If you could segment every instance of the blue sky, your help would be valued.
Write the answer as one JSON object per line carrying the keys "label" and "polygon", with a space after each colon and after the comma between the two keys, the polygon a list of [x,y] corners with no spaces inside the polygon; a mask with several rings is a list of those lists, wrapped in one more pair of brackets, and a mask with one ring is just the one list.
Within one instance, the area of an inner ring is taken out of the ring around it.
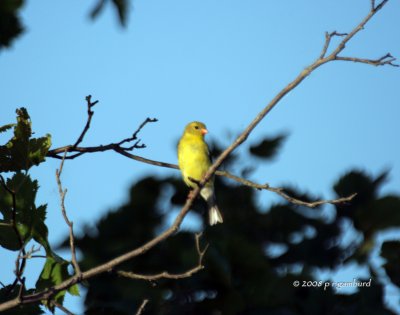
{"label": "blue sky", "polygon": [[[171,1],[135,0],[127,27],[121,28],[111,7],[107,7],[103,14],[93,22],[87,17],[93,2],[44,0],[39,3],[30,0],[21,12],[27,31],[9,50],[0,52],[0,126],[14,121],[16,107],[27,107],[37,136],[51,133],[54,147],[74,143],[86,122],[85,96],[89,94],[100,101],[95,110],[92,126],[82,145],[106,144],[129,136],[146,117],[157,117],[159,122],[146,126],[140,135],[147,148],[135,153],[155,160],[176,163],[175,145],[186,123],[193,120],[205,121],[210,132],[209,136],[227,145],[283,87],[318,56],[323,45],[325,31],[349,32],[368,13],[370,1],[364,0],[319,1],[315,0],[305,2],[252,0],[245,3],[237,0]],[[306,191],[329,198],[335,197],[330,189],[338,176],[355,167],[367,170],[373,175],[390,168],[390,179],[383,192],[400,192],[400,146],[396,145],[400,132],[400,111],[399,68],[375,67],[352,63],[336,62],[321,67],[281,101],[257,128],[241,149],[245,150],[263,136],[286,132],[291,133],[278,158],[272,163],[260,164],[252,179],[274,185],[291,184]],[[68,213],[79,233],[80,227],[94,222],[110,208],[116,208],[125,200],[128,187],[137,179],[146,174],[170,175],[178,172],[135,162],[113,153],[105,153],[85,156],[66,163],[62,180],[68,191],[66,203]],[[400,2],[392,0],[347,46],[343,55],[370,58],[377,58],[389,52],[400,58],[399,20]],[[39,202],[48,203],[48,221],[51,242],[55,244],[68,234],[61,215],[54,173],[60,162],[50,159],[44,164],[31,170],[31,175],[40,182]],[[1,265],[10,267],[0,270],[0,281],[10,281],[13,259],[0,248]],[[267,204],[277,197],[262,191],[259,201]],[[79,303],[67,300],[71,310],[79,311]],[[30,262],[32,278],[36,278],[37,266]]]}

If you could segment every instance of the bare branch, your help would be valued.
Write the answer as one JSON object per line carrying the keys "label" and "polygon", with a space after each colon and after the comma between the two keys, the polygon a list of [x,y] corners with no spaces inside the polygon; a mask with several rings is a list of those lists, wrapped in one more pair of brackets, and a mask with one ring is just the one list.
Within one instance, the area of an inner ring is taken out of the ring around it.
{"label": "bare branch", "polygon": [[321,53],[319,57],[319,59],[323,59],[325,56],[328,48],[330,44],[331,40],[334,36],[342,37],[348,35],[347,33],[337,33],[336,31],[330,32],[332,33],[325,32],[325,42]]}
{"label": "bare branch", "polygon": [[[220,171],[216,170],[215,175],[222,176],[233,180],[242,184],[246,186],[252,187],[261,190],[267,190],[278,194],[285,199],[294,204],[314,208],[317,206],[324,204],[340,204],[344,202],[348,202],[352,200],[355,196],[355,194],[345,197],[337,199],[331,200],[320,200],[312,202],[306,202],[295,198],[290,196],[284,192],[283,188],[273,187],[268,184],[259,184],[232,174],[226,171]],[[145,158],[122,151],[117,150],[115,151],[129,158],[145,163],[158,166],[175,169],[179,169],[178,165],[153,160]]]}
{"label": "bare branch", "polygon": [[179,170],[179,167],[175,164],[168,163],[149,159],[136,155],[130,153],[118,148],[117,148],[113,150],[117,151],[116,152],[126,157],[130,158],[134,160],[148,164],[162,167],[175,169]]}
{"label": "bare branch", "polygon": [[[344,38],[339,44],[335,50],[327,57],[327,61],[335,60],[336,55],[337,57],[339,53],[343,51],[346,45],[359,31],[363,30],[365,26],[368,22],[389,0],[384,0],[377,6],[372,7],[369,13],[352,31],[344,37]],[[376,3],[372,3],[373,5]]]}
{"label": "bare branch", "polygon": [[41,247],[36,248],[34,247],[36,246],[32,245],[31,249],[27,251],[25,255],[21,256],[19,256],[19,259],[28,259],[36,257],[41,258],[46,258],[46,256],[36,255],[32,255],[35,253],[40,251],[41,249]]}
{"label": "bare branch", "polygon": [[139,274],[131,272],[123,271],[117,271],[116,273],[121,276],[132,279],[137,279],[151,281],[155,281],[161,279],[181,279],[191,277],[195,273],[203,269],[204,269],[203,262],[203,258],[208,248],[209,244],[207,244],[203,250],[201,250],[200,241],[201,233],[195,234],[195,241],[196,249],[198,256],[198,264],[194,267],[184,272],[176,274],[173,274],[165,271],[160,273],[148,275]]}
{"label": "bare branch", "polygon": [[[74,237],[73,228],[73,222],[69,220],[69,219],[66,212],[65,203],[65,196],[67,192],[67,189],[63,189],[60,177],[61,175],[67,151],[65,151],[64,156],[65,157],[61,160],[60,167],[60,168],[56,170],[56,179],[58,187],[60,198],[61,209],[63,217],[65,221],[69,228],[69,239],[71,254],[71,260],[76,274],[79,278],[81,275],[81,271],[78,263],[76,257],[75,241]],[[89,97],[88,103],[89,104],[90,98]],[[88,106],[90,109],[89,105]]]}
{"label": "bare branch", "polygon": [[387,53],[387,54],[377,59],[368,59],[352,57],[343,57],[339,56],[334,59],[336,60],[345,61],[349,61],[358,63],[362,63],[376,66],[380,66],[389,65],[395,67],[399,67],[399,65],[393,62],[397,60],[389,53]]}
{"label": "bare branch", "polygon": [[90,127],[91,119],[92,121],[92,116],[94,115],[94,111],[92,111],[92,107],[96,105],[98,102],[97,100],[94,102],[91,101],[91,95],[89,95],[85,98],[87,102],[87,112],[88,116],[86,124],[81,134],[75,143],[72,147],[75,148],[81,143],[86,133]]}
{"label": "bare branch", "polygon": [[331,200],[319,200],[311,202],[307,202],[293,197],[289,195],[285,192],[283,188],[272,187],[268,184],[261,184],[255,183],[249,180],[244,179],[224,171],[217,171],[216,175],[220,175],[234,180],[247,186],[255,188],[261,190],[265,190],[273,192],[279,195],[285,199],[289,202],[296,205],[309,207],[310,208],[314,208],[320,205],[325,204],[333,204],[333,205],[346,203],[351,201],[357,194],[355,193],[349,196]]}
{"label": "bare branch", "polygon": [[21,286],[20,284],[18,295],[17,299],[18,298],[21,302],[22,298],[23,292],[25,288],[25,277],[21,277],[20,282]]}
{"label": "bare branch", "polygon": [[[85,128],[80,137],[74,145],[69,145],[50,150],[48,152],[46,156],[59,159],[73,159],[87,153],[92,153],[108,151],[112,150],[131,151],[134,149],[141,149],[147,146],[144,144],[140,144],[140,139],[137,138],[138,134],[143,128],[146,124],[158,121],[156,118],[146,118],[132,135],[132,136],[115,143],[111,143],[106,145],[102,145],[89,147],[79,147],[77,146],[82,140],[90,125],[91,118],[94,113],[90,110],[92,113],[89,117]],[[122,147],[122,145],[129,143],[134,143],[128,147]],[[65,152],[70,153],[74,153],[65,155]]]}
{"label": "bare branch", "polygon": [[145,308],[145,307],[149,301],[149,299],[144,299],[140,306],[135,314],[136,315],[141,315],[143,312]]}
{"label": "bare branch", "polygon": [[[117,143],[118,147],[127,142],[129,142],[137,139],[138,134],[147,123],[157,122],[158,120],[155,118],[149,118],[147,117],[140,125],[130,138],[125,139]],[[143,148],[147,147],[143,144],[141,145],[139,145],[140,140],[138,140],[134,145],[128,148],[123,149],[126,150],[132,150],[134,147],[139,148]]]}

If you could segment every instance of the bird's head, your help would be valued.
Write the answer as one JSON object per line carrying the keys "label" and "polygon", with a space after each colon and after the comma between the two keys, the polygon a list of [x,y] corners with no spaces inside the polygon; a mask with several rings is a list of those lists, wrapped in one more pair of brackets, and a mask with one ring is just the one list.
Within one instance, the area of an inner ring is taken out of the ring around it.
{"label": "bird's head", "polygon": [[195,121],[188,124],[185,129],[185,133],[188,134],[204,137],[203,136],[208,133],[208,131],[204,123],[196,121]]}

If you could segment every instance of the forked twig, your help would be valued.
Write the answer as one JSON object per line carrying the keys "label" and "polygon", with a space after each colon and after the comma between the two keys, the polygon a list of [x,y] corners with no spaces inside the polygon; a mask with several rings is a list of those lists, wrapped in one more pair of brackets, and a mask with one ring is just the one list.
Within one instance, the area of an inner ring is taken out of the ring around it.
{"label": "forked twig", "polygon": [[204,269],[203,262],[203,258],[210,244],[207,244],[202,250],[200,244],[200,238],[203,233],[196,233],[195,236],[195,243],[196,249],[198,256],[198,261],[197,265],[190,269],[184,272],[180,273],[171,273],[164,271],[160,273],[147,275],[130,272],[124,271],[117,271],[116,273],[121,276],[128,278],[138,280],[136,279],[151,281],[155,281],[161,279],[176,279],[174,280],[181,279],[191,277],[195,273],[203,269]]}

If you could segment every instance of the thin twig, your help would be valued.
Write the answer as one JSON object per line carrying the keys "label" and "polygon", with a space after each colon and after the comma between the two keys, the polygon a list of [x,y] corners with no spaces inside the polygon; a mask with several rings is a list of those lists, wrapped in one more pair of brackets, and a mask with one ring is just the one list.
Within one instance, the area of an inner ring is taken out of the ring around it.
{"label": "thin twig", "polygon": [[136,315],[140,315],[142,314],[144,310],[146,305],[148,304],[149,300],[150,299],[144,299],[141,304],[136,313],[134,314]]}
{"label": "thin twig", "polygon": [[36,246],[32,245],[31,249],[27,251],[25,255],[21,256],[19,256],[19,259],[28,259],[36,257],[37,258],[46,258],[46,256],[38,255],[32,255],[35,253],[40,251],[41,249],[41,247],[36,248],[34,247]]}
{"label": "thin twig", "polygon": [[21,302],[23,298],[23,293],[25,289],[25,277],[21,277],[20,284],[21,282],[21,284],[19,288],[18,297],[17,297]]}
{"label": "thin twig", "polygon": [[92,121],[92,116],[94,115],[94,111],[92,111],[92,107],[96,105],[99,101],[97,100],[93,102],[91,100],[92,95],[88,95],[85,99],[87,103],[87,112],[88,116],[86,124],[81,134],[75,143],[72,147],[72,148],[76,148],[83,140],[84,137],[86,133],[90,127],[91,119]]}
{"label": "thin twig", "polygon": [[[138,134],[143,128],[147,123],[157,122],[159,120],[155,118],[151,118],[147,117],[140,125],[130,138],[125,139],[117,143],[118,147],[121,147],[121,145],[127,142],[129,142],[137,139]],[[141,145],[139,145],[140,140],[139,140],[131,147],[124,149],[129,151],[130,150],[134,147],[139,148],[143,148],[147,147],[143,144]]]}
{"label": "thin twig", "polygon": [[204,269],[203,262],[203,258],[208,248],[209,244],[208,243],[202,251],[200,245],[200,241],[201,233],[197,233],[195,236],[195,241],[196,251],[198,255],[198,262],[196,266],[184,272],[180,273],[173,274],[165,271],[160,273],[147,275],[130,272],[124,271],[117,271],[116,273],[121,276],[132,279],[137,279],[151,281],[155,281],[161,279],[176,279],[174,280],[181,279],[191,277],[195,273],[203,269]]}
{"label": "thin twig", "polygon": [[[56,170],[56,179],[58,187],[60,198],[61,209],[63,217],[65,221],[69,228],[69,239],[71,254],[71,260],[76,274],[79,278],[81,275],[81,271],[78,263],[76,257],[75,241],[74,237],[73,228],[73,222],[69,220],[69,219],[66,212],[65,203],[65,196],[67,192],[67,189],[63,189],[60,177],[61,175],[65,159],[63,157],[60,164],[60,168]],[[65,157],[67,153],[65,150],[64,157]]]}
{"label": "thin twig", "polygon": [[[354,198],[356,194],[353,194],[349,196],[332,200],[319,200],[311,202],[306,202],[295,198],[290,196],[284,192],[283,188],[273,187],[268,184],[259,184],[254,182],[237,176],[230,173],[226,171],[216,171],[214,175],[222,176],[233,180],[242,184],[246,186],[252,187],[261,190],[265,190],[276,193],[288,201],[294,204],[308,207],[313,208],[323,204],[339,204],[350,201]],[[115,151],[129,158],[145,163],[158,166],[163,167],[174,169],[179,169],[178,165],[153,160],[141,157],[124,151],[117,150]]]}
{"label": "thin twig", "polygon": [[320,205],[325,204],[331,204],[335,205],[337,204],[341,204],[352,201],[357,194],[358,193],[354,193],[346,197],[342,197],[337,199],[327,200],[319,200],[311,202],[307,202],[293,197],[289,195],[285,192],[283,188],[273,187],[268,184],[259,184],[236,176],[227,172],[223,171],[218,171],[216,174],[232,179],[247,186],[255,188],[261,190],[265,190],[276,193],[289,202],[296,205],[309,207],[310,208],[314,208]]}
{"label": "thin twig", "polygon": [[[46,156],[59,159],[73,159],[87,153],[103,152],[106,151],[119,149],[125,151],[131,151],[134,149],[141,149],[146,147],[146,145],[140,143],[141,140],[137,138],[139,133],[146,124],[159,121],[155,118],[146,118],[139,126],[133,134],[129,137],[114,143],[110,143],[106,145],[101,145],[89,147],[80,147],[78,146],[82,141],[90,126],[91,121],[95,111],[92,111],[92,107],[98,103],[99,101],[91,102],[91,95],[86,97],[87,105],[88,109],[87,110],[88,116],[86,124],[82,132],[77,140],[73,145],[69,145],[50,150],[47,152]],[[134,143],[126,148],[121,145],[128,143]]]}
{"label": "thin twig", "polygon": [[349,61],[359,63],[369,64],[375,66],[379,66],[390,65],[394,67],[399,67],[399,65],[393,62],[397,60],[389,53],[377,59],[370,59],[351,57],[344,57],[340,56],[336,57],[336,60],[343,61]]}
{"label": "thin twig", "polygon": [[319,59],[323,59],[325,56],[330,45],[331,39],[335,36],[342,37],[348,35],[347,33],[339,33],[335,31],[331,32],[332,33],[325,32],[325,42],[323,48],[319,57]]}

